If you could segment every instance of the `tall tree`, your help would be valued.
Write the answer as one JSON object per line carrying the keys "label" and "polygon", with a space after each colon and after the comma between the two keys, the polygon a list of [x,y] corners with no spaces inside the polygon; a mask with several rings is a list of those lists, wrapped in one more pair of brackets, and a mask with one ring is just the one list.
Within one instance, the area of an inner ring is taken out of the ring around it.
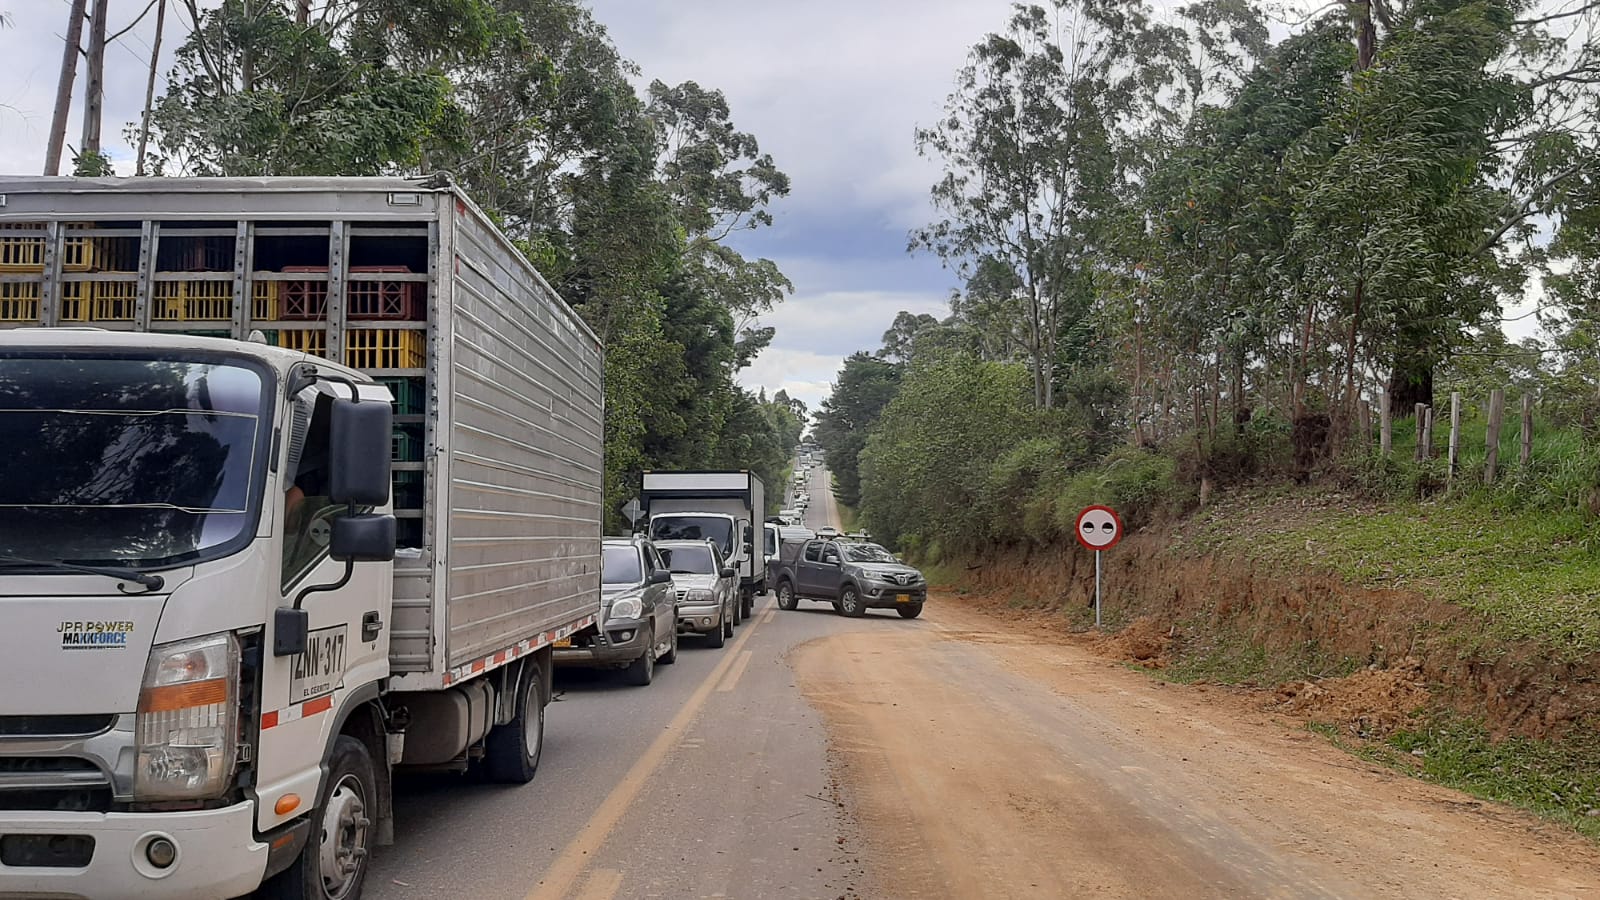
{"label": "tall tree", "polygon": [[43,175],[58,175],[64,146],[79,56],[81,52],[82,30],[87,8],[87,0],[70,0],[66,32],[49,137],[46,151]]}

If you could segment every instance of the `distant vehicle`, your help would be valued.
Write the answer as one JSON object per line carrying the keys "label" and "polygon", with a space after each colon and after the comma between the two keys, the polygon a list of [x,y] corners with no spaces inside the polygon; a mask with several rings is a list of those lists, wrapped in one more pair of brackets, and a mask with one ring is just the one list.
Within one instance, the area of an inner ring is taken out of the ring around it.
{"label": "distant vehicle", "polygon": [[601,569],[602,603],[602,628],[596,633],[575,635],[569,646],[554,650],[555,667],[623,668],[627,682],[642,687],[652,683],[655,663],[670,664],[676,662],[678,612],[672,577],[652,544],[641,538],[616,538],[603,541]]}
{"label": "distant vehicle", "polygon": [[818,537],[824,539],[837,538],[840,536],[840,532],[832,526],[823,526],[817,530]]}
{"label": "distant vehicle", "polygon": [[796,525],[800,524],[801,514],[801,510],[794,508],[779,510],[778,517],[784,520],[781,524],[788,525]]}
{"label": "distant vehicle", "polygon": [[753,472],[743,470],[702,472],[643,472],[640,499],[649,516],[649,536],[656,541],[671,539],[715,539],[726,562],[739,572],[739,604],[734,623],[753,612],[754,596],[767,593],[764,559],[755,549],[755,528],[766,508],[763,482]]}
{"label": "distant vehicle", "polygon": [[843,616],[859,617],[872,608],[894,608],[901,617],[910,619],[919,616],[926,600],[927,584],[920,571],[901,562],[879,544],[823,539],[807,541],[791,563],[779,566],[774,575],[779,609],[795,610],[800,600],[828,602]]}
{"label": "distant vehicle", "polygon": [[711,648],[720,648],[733,633],[738,605],[738,572],[728,564],[716,542],[699,540],[659,541],[656,547],[670,572],[677,595],[679,632],[705,635]]}

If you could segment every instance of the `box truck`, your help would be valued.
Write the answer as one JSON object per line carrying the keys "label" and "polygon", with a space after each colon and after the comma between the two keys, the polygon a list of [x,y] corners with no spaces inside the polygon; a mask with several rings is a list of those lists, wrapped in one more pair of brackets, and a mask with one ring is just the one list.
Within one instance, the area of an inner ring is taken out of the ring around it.
{"label": "box truck", "polygon": [[640,502],[648,521],[648,533],[654,540],[709,539],[717,542],[729,564],[740,573],[740,601],[735,623],[752,614],[755,595],[766,593],[766,566],[755,529],[765,515],[764,483],[751,471],[647,471],[642,473]]}
{"label": "box truck", "polygon": [[373,846],[392,840],[391,776],[399,769],[468,771],[512,785],[532,779],[540,759],[554,642],[594,627],[600,608],[603,352],[597,339],[481,211],[445,180],[0,178],[0,370],[0,620],[5,626],[0,685],[0,896],[197,897],[359,896]]}

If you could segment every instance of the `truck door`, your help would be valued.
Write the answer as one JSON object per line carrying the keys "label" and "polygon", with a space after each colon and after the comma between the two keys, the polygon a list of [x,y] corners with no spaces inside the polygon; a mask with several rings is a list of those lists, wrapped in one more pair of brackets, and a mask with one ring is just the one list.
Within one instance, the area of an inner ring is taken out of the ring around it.
{"label": "truck door", "polygon": [[819,576],[818,595],[837,600],[844,578],[840,545],[829,541],[821,548],[821,564],[818,569]]}
{"label": "truck door", "polygon": [[823,541],[809,541],[796,561],[796,579],[799,594],[807,596],[815,596],[821,585],[819,576],[821,567],[821,556]]}
{"label": "truck door", "polygon": [[[306,595],[300,605],[309,615],[305,653],[280,657],[272,654],[270,639],[263,663],[261,742],[258,783],[265,789],[276,781],[303,775],[307,765],[314,775],[330,728],[346,694],[388,676],[389,618],[392,577],[387,566],[357,565],[349,583],[340,589]],[[332,521],[347,514],[348,508],[333,504],[328,497],[329,398],[310,387],[301,395],[317,397],[303,402],[311,409],[302,447],[286,447],[287,492],[271,500],[276,506],[277,532],[281,533],[280,584],[284,606],[291,605],[307,587],[337,583],[344,576],[345,564],[331,559],[328,552]],[[273,814],[271,804],[262,806],[263,819]],[[303,797],[317,795],[314,789],[297,792]]]}

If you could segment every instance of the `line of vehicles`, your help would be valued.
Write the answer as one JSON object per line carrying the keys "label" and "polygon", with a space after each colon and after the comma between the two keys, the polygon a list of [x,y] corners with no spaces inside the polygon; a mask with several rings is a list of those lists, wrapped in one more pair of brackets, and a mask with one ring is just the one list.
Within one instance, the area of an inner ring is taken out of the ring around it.
{"label": "line of vehicles", "polygon": [[676,658],[680,635],[720,645],[769,588],[855,610],[924,592],[871,592],[890,565],[859,557],[860,541],[806,539],[765,531],[763,484],[748,472],[644,473],[639,535],[603,537],[604,359],[600,342],[484,213],[446,179],[101,179],[0,177],[0,544],[0,616],[8,636],[0,677],[0,896],[359,898],[375,848],[393,841],[392,782],[404,772],[452,772],[513,786],[535,777],[557,665],[617,666],[636,685]]}

